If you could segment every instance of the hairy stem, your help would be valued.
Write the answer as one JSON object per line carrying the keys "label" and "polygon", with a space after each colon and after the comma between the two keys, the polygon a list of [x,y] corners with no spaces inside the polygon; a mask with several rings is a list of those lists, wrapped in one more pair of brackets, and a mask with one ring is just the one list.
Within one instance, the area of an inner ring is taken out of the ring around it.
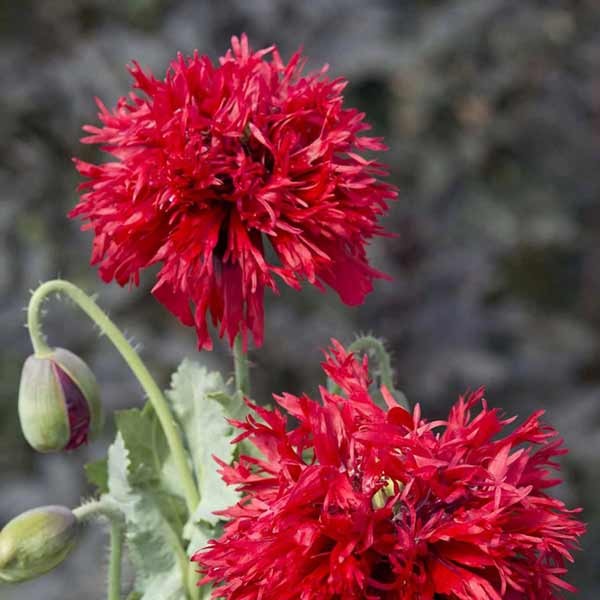
{"label": "hairy stem", "polygon": [[121,584],[121,574],[122,550],[124,531],[124,522],[123,515],[116,509],[101,500],[92,500],[74,509],[73,513],[80,523],[95,517],[102,516],[107,518],[110,522],[110,552],[108,574],[108,600],[120,600]]}
{"label": "hairy stem", "polygon": [[91,500],[74,509],[73,512],[78,521],[83,522],[95,517],[102,516],[107,518],[112,522],[117,522],[122,524],[123,520],[123,516],[120,511],[114,508],[101,500]]}
{"label": "hairy stem", "polygon": [[[109,593],[108,600],[119,600],[120,586],[120,570],[122,551],[122,544],[126,526],[123,514],[109,502],[105,502],[102,498],[97,500],[92,500],[74,509],[73,512],[79,522],[84,522],[96,517],[105,517],[111,522],[111,547],[109,567]],[[186,591],[186,600],[199,600],[201,590],[196,584],[199,578],[196,572],[196,566],[189,560],[182,541],[171,526],[167,524],[168,537],[169,543],[175,555],[182,577]]]}
{"label": "hairy stem", "polygon": [[394,377],[390,357],[383,343],[378,339],[373,336],[366,336],[358,337],[347,349],[351,352],[362,352],[366,353],[373,352],[377,361],[378,367],[378,371],[381,383],[390,391],[398,402],[407,410],[409,410],[409,404],[407,398],[401,391],[396,389],[394,385]]}
{"label": "hairy stem", "polygon": [[199,502],[199,496],[196,485],[178,429],[162,392],[135,350],[105,312],[84,292],[68,281],[57,279],[42,284],[33,292],[28,309],[28,326],[35,353],[39,357],[49,354],[51,350],[44,338],[40,322],[41,308],[45,299],[51,294],[64,294],[70,297],[90,318],[109,339],[120,353],[138,380],[153,406],[164,433],[180,477],[188,510],[192,514]]}

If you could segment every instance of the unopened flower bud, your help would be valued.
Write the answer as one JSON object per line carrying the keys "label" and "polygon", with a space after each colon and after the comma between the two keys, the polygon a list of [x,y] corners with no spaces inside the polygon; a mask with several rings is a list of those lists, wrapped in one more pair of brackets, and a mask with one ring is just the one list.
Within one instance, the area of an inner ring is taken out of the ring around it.
{"label": "unopened flower bud", "polygon": [[59,506],[46,506],[26,511],[9,522],[0,533],[0,581],[19,582],[34,578],[53,569],[64,560],[76,544],[79,528],[79,524],[73,512],[67,508]]}
{"label": "unopened flower bud", "polygon": [[101,427],[102,415],[98,386],[95,377],[89,368],[79,357],[64,349],[56,348],[49,354],[41,357],[33,355],[26,360],[22,372],[19,393],[19,415],[22,429],[26,439],[33,448],[41,452],[49,452],[74,449],[87,441],[89,435],[93,436]]}

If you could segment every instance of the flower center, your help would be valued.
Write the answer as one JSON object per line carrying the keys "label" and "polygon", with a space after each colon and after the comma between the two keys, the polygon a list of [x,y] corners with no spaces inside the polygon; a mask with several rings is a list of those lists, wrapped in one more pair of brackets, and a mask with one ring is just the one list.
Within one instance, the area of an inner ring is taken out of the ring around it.
{"label": "flower center", "polygon": [[402,490],[403,484],[399,482],[395,482],[390,477],[385,477],[386,484],[374,494],[371,501],[373,509],[376,510],[383,508],[386,504],[389,498],[397,494],[396,487],[398,488],[398,492]]}

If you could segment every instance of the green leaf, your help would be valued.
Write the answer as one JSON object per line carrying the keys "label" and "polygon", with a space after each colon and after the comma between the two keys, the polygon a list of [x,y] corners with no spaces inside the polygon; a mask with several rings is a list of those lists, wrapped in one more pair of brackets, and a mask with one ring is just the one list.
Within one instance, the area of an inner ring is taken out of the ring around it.
{"label": "green leaf", "polygon": [[[189,556],[205,547],[210,539],[220,537],[223,521],[213,513],[226,508],[239,501],[239,494],[222,481],[214,455],[229,464],[233,459],[237,447],[231,443],[238,433],[228,422],[227,418],[242,419],[248,413],[242,397],[239,393],[232,394],[219,373],[209,371],[204,367],[192,361],[184,360],[172,377],[171,388],[167,393],[171,408],[182,431],[191,457],[201,499],[197,508],[186,524],[182,534],[188,541],[187,551]],[[201,600],[210,599],[211,586],[205,585],[199,591]]]}
{"label": "green leaf", "polygon": [[[130,559],[136,573],[135,588],[129,600],[178,600],[187,598],[186,589],[196,575],[187,558],[206,546],[209,539],[219,537],[223,523],[214,513],[236,503],[239,495],[221,480],[213,454],[230,463],[236,449],[231,442],[237,434],[226,418],[243,418],[246,409],[239,394],[231,394],[220,374],[208,372],[205,368],[189,361],[184,361],[172,378],[172,387],[166,394],[173,414],[181,432],[199,488],[201,501],[193,515],[188,518],[178,473],[171,456],[164,434],[152,407],[121,411],[116,414],[117,438],[109,449],[108,476],[104,470],[106,492],[102,499],[123,514],[125,521],[125,538]],[[204,586],[189,594],[196,600],[209,600],[211,586]],[[102,484],[102,465],[91,467],[90,478]]]}
{"label": "green leaf", "polygon": [[200,503],[193,516],[193,523],[202,523],[215,526],[221,519],[212,513],[235,504],[239,498],[239,494],[224,483],[217,471],[218,466],[213,457],[215,456],[228,463],[232,461],[235,447],[231,442],[238,435],[226,419],[232,416],[241,417],[244,411],[240,396],[230,394],[221,375],[215,372],[208,372],[206,367],[185,359],[172,377],[171,388],[167,393],[172,409],[185,435],[192,460],[201,498]]}
{"label": "green leaf", "polygon": [[109,493],[103,497],[103,501],[108,502],[123,514],[126,525],[125,539],[131,561],[136,571],[135,591],[139,593],[140,600],[180,600],[185,597],[185,578],[183,574],[188,572],[188,560],[177,534],[161,510],[161,504],[153,488],[142,489],[133,485],[140,471],[133,463],[123,435],[119,432],[115,441],[108,450]]}
{"label": "green leaf", "polygon": [[138,409],[130,409],[115,412],[115,419],[116,425],[123,438],[125,445],[129,452],[129,480],[132,485],[154,485],[159,483],[161,468],[168,454],[168,448],[160,427],[155,427],[157,419],[152,411],[144,412]]}
{"label": "green leaf", "polygon": [[108,462],[107,458],[97,460],[87,463],[84,467],[87,480],[90,484],[96,487],[100,494],[108,493]]}
{"label": "green leaf", "polygon": [[[228,418],[238,420],[243,420],[248,413],[248,408],[244,402],[243,394],[239,391],[232,394],[227,393],[222,390],[208,393],[208,397],[217,401],[222,405]],[[220,373],[213,373],[213,375],[218,375],[220,378]]]}
{"label": "green leaf", "polygon": [[166,518],[179,535],[186,519],[186,509],[183,492],[179,484],[179,478],[170,455],[166,440],[155,413],[150,409],[141,410],[137,409],[117,411],[115,417],[116,425],[127,449],[129,462],[128,481],[134,487],[151,491]]}

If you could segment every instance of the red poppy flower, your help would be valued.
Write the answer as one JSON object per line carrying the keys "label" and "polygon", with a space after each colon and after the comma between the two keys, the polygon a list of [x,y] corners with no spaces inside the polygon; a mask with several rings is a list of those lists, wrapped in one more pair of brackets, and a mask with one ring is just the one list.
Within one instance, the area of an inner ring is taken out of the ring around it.
{"label": "red poppy flower", "polygon": [[575,590],[561,578],[584,526],[560,501],[544,492],[559,481],[551,476],[555,457],[565,452],[555,430],[540,422],[541,410],[510,432],[504,430],[514,419],[502,419],[496,409],[489,409],[480,390],[457,402],[446,421],[422,420],[418,405],[411,416],[384,390],[388,411],[381,409],[370,400],[368,369],[336,343],[323,368],[342,390],[343,396],[321,389],[322,403],[285,394],[275,400],[298,423],[289,430],[283,413],[252,406],[256,415],[237,425],[262,454],[262,458],[243,456],[232,466],[221,464],[223,480],[245,492],[241,503],[221,513],[229,520],[222,537],[194,556],[205,574],[203,581],[215,584],[214,596],[234,600],[432,599],[489,600],[526,598],[540,600],[556,598],[561,590]]}
{"label": "red poppy flower", "polygon": [[[82,218],[95,234],[92,258],[105,282],[115,279],[119,284],[138,283],[140,270],[156,263],[163,264],[152,293],[185,324],[196,326],[200,347],[212,348],[206,322],[207,312],[231,342],[240,331],[245,341],[250,330],[257,346],[263,342],[263,291],[266,286],[276,291],[275,275],[296,289],[304,279],[319,288],[330,285],[347,305],[360,304],[381,274],[369,266],[364,247],[373,236],[384,233],[376,221],[387,209],[386,201],[397,196],[394,187],[377,179],[386,174],[381,165],[359,152],[385,150],[380,139],[361,135],[368,127],[359,111],[343,107],[344,79],[327,79],[325,66],[320,72],[302,76],[304,60],[298,51],[286,65],[274,46],[252,53],[246,37],[232,39],[232,47],[216,66],[205,56],[180,57],[171,64],[164,81],[157,80],[135,63],[131,68],[135,91],[120,99],[111,112],[98,100],[103,127],[86,125],[84,143],[97,144],[117,160],[97,165],[75,160],[78,171],[88,179],[79,188],[85,192],[70,216]],[[266,241],[274,250],[272,257],[265,252]]]}

